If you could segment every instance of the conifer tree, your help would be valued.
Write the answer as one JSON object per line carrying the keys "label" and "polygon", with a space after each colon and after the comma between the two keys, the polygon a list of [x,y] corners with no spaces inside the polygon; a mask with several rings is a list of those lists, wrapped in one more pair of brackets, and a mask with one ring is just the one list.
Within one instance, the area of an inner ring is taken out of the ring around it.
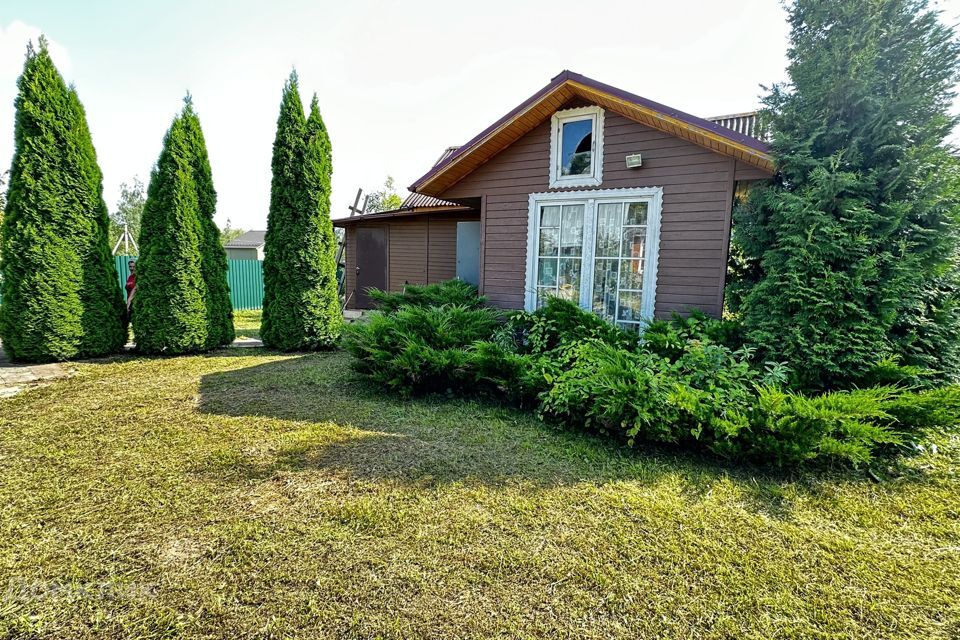
{"label": "conifer tree", "polygon": [[199,118],[193,108],[192,100],[188,94],[182,116],[191,148],[193,178],[197,191],[201,231],[201,261],[204,284],[204,297],[207,319],[207,346],[211,348],[232,343],[235,337],[229,288],[227,277],[228,264],[219,229],[214,220],[217,195],[213,184],[212,173]]}
{"label": "conifer tree", "polygon": [[107,240],[107,210],[102,197],[102,181],[84,111],[74,89],[68,88],[51,60],[45,39],[41,38],[38,51],[29,45],[23,72],[18,81],[15,126],[15,151],[2,230],[2,307],[0,311],[0,338],[8,355],[15,360],[46,361],[107,354],[121,349],[126,339],[125,319],[117,275]]}
{"label": "conifer tree", "polygon": [[774,86],[765,100],[780,172],[773,185],[756,190],[735,215],[734,240],[748,262],[740,311],[750,341],[759,348],[759,357],[787,361],[794,370],[797,387],[832,388],[855,384],[878,359],[889,354],[909,363],[947,371],[956,370],[959,339],[956,271],[958,195],[957,165],[942,143],[956,122],[948,113],[958,72],[960,49],[952,31],[940,22],[925,0],[795,0],[790,9],[789,84]]}
{"label": "conifer tree", "polygon": [[337,298],[333,232],[329,214],[330,177],[332,164],[329,139],[314,98],[309,121],[305,118],[299,94],[297,75],[293,72],[284,87],[273,152],[271,200],[265,241],[263,317],[261,335],[265,345],[282,350],[301,350],[325,348],[332,345],[338,336],[342,319]]}
{"label": "conifer tree", "polygon": [[146,353],[178,354],[205,350],[209,344],[208,322],[201,250],[204,235],[201,223],[201,205],[194,173],[194,141],[186,118],[181,114],[176,116],[165,137],[162,151],[152,173],[142,218],[140,239],[140,257],[137,264],[137,290],[133,300],[133,329],[138,349]]}

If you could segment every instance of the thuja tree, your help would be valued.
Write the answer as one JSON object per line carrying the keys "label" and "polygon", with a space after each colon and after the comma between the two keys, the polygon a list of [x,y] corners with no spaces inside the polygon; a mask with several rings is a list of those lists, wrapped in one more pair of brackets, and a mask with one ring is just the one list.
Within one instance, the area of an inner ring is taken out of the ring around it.
{"label": "thuja tree", "polygon": [[879,358],[888,355],[939,371],[955,371],[957,363],[958,332],[956,255],[958,198],[957,165],[942,143],[956,121],[948,115],[958,70],[958,43],[923,0],[796,0],[790,7],[789,83],[775,86],[764,100],[773,133],[772,147],[781,171],[773,184],[756,190],[735,215],[734,241],[746,261],[739,308],[749,339],[764,358],[788,361],[794,372],[797,387],[830,388],[855,384]]}
{"label": "thuja tree", "polygon": [[85,115],[75,91],[67,86],[53,64],[43,38],[37,51],[29,46],[15,104],[15,149],[2,232],[2,307],[0,311],[0,338],[8,355],[17,360],[46,361],[107,354],[121,349],[127,337],[123,303],[107,238],[108,218],[102,195],[102,180]]}
{"label": "thuja tree", "polygon": [[188,95],[182,116],[192,160],[192,172],[197,195],[199,221],[201,232],[201,271],[204,283],[204,299],[207,323],[207,347],[215,347],[231,343],[235,337],[227,273],[228,267],[226,252],[222,243],[220,231],[214,220],[217,196],[213,182],[211,169],[199,118],[194,109],[191,99]]}
{"label": "thuja tree", "polygon": [[137,265],[137,290],[133,300],[133,328],[137,346],[142,352],[173,354],[201,351],[209,346],[209,337],[202,251],[204,242],[200,199],[194,175],[195,145],[186,116],[177,115],[165,137],[162,150],[151,177],[141,222],[140,255]]}
{"label": "thuja tree", "polygon": [[330,180],[332,163],[329,139],[314,96],[309,119],[305,118],[299,94],[296,74],[292,73],[284,87],[273,152],[271,198],[265,242],[263,315],[261,337],[267,346],[283,350],[305,350],[325,348],[332,345],[338,336],[342,322],[337,295],[334,234],[329,215]]}

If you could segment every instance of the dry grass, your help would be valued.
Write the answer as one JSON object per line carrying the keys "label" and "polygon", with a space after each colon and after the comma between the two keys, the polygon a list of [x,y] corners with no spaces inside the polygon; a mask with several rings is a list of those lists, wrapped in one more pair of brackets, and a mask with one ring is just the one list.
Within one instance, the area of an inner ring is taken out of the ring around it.
{"label": "dry grass", "polygon": [[551,429],[518,412],[456,399],[405,401],[383,396],[350,378],[347,355],[282,356],[245,348],[201,357],[123,360],[79,366],[77,376],[0,403],[0,637],[237,637],[448,638],[460,637],[709,638],[956,638],[960,633],[960,445],[956,437],[940,439],[937,451],[906,460],[879,483],[853,472],[784,477],[665,452],[629,452],[590,437]]}

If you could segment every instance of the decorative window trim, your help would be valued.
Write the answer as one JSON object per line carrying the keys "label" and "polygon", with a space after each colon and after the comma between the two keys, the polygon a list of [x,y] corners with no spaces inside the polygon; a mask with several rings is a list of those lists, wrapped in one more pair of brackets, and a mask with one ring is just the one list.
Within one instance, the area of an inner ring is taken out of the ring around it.
{"label": "decorative window trim", "polygon": [[[598,106],[589,106],[580,108],[568,109],[555,112],[551,120],[550,161],[549,188],[581,187],[586,186],[598,186],[602,185],[603,152],[604,110]],[[565,122],[590,119],[593,123],[591,170],[590,175],[561,176],[560,160],[561,154],[559,147],[562,141],[562,126]]]}
{"label": "decorative window trim", "polygon": [[587,310],[592,310],[592,291],[596,238],[597,205],[606,201],[619,202],[626,200],[648,200],[648,215],[646,245],[648,249],[646,259],[641,310],[642,318],[648,321],[653,319],[655,309],[659,254],[663,187],[644,187],[640,188],[617,188],[613,189],[530,193],[528,199],[528,219],[525,292],[525,310],[534,311],[536,307],[536,271],[539,235],[539,206],[545,203],[556,204],[585,204],[584,219],[584,248],[582,254],[580,306]]}

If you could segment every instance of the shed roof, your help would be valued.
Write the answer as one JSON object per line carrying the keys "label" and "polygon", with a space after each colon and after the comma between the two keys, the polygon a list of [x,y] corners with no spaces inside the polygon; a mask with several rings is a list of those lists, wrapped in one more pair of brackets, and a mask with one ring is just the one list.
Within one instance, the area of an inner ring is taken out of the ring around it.
{"label": "shed roof", "polygon": [[256,248],[264,245],[265,241],[265,231],[261,230],[252,230],[244,233],[226,244],[226,248]]}
{"label": "shed roof", "polygon": [[447,154],[428,172],[410,186],[410,190],[421,194],[437,196],[548,118],[571,99],[579,97],[641,123],[770,172],[774,171],[774,160],[766,143],[743,132],[683,112],[570,71],[565,70],[551,80],[551,82],[487,128],[461,147]]}

